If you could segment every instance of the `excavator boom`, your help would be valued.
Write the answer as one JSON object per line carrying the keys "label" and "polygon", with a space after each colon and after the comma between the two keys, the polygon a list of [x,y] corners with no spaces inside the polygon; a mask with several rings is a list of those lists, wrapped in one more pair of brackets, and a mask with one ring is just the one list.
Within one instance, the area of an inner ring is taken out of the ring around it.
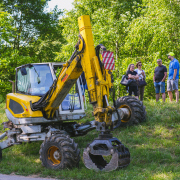
{"label": "excavator boom", "polygon": [[[108,97],[109,99],[109,90],[111,87],[111,85],[106,77],[105,71],[104,67],[99,59],[98,55],[100,48],[105,49],[105,47],[101,45],[95,49],[91,27],[90,18],[87,14],[78,18],[79,28],[79,40],[76,45],[76,49],[69,61],[65,64],[59,75],[58,79],[54,82],[52,86],[45,96],[40,99],[39,101],[32,104],[32,108],[37,110],[39,106],[46,118],[52,119],[56,111],[77,79],[81,74],[84,71],[87,84],[90,102],[93,106],[93,112],[95,119],[95,124],[97,131],[100,131],[100,135],[99,138],[90,143],[84,151],[83,155],[84,161],[85,166],[90,169],[110,171],[115,169],[121,167],[127,166],[130,162],[130,155],[129,151],[117,138],[113,138],[110,131],[112,131],[116,121],[121,121],[119,113],[115,107],[109,106]],[[104,160],[103,156],[112,156],[112,160],[108,163]],[[116,113],[118,118],[114,121],[112,121],[112,113]],[[128,110],[125,111],[129,114]],[[41,106],[42,103],[45,106]]]}
{"label": "excavator boom", "polygon": [[47,92],[46,96],[41,98],[39,101],[32,104],[32,107],[34,110],[41,109],[46,118],[52,119],[56,111],[66,96],[69,91],[81,74],[84,71],[88,89],[89,94],[90,102],[93,106],[95,119],[100,122],[104,122],[105,121],[108,126],[112,125],[111,118],[108,114],[109,111],[114,111],[114,108],[109,106],[108,102],[109,94],[109,81],[104,79],[103,71],[103,67],[100,63],[95,50],[92,32],[89,15],[85,15],[78,18],[79,28],[80,33],[79,37],[80,37],[73,56],[70,59],[64,66],[59,75],[57,81],[54,82],[51,89]]}

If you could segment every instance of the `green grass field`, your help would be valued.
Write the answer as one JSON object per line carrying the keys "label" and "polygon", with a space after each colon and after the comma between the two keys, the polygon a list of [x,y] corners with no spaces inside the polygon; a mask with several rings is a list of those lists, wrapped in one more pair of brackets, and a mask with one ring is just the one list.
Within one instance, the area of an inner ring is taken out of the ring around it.
{"label": "green grass field", "polygon": [[[125,146],[129,148],[131,155],[131,162],[129,166],[123,169],[119,169],[111,172],[97,172],[88,169],[84,166],[82,158],[83,148],[85,148],[88,143],[98,136],[98,134],[95,129],[85,136],[74,138],[76,143],[78,143],[81,151],[81,159],[79,167],[71,170],[60,170],[58,171],[47,169],[41,165],[41,161],[39,159],[39,151],[41,142],[23,144],[14,146],[3,150],[3,158],[0,164],[0,173],[5,174],[9,174],[13,173],[26,176],[29,175],[37,175],[40,177],[50,177],[54,178],[75,180],[80,179],[96,179],[100,180],[109,179],[117,180],[121,179],[126,180],[142,180],[146,179],[151,180],[157,179],[158,180],[176,180],[180,179],[180,104],[172,103],[168,102],[164,104],[160,102],[156,103],[153,99],[152,101],[145,101],[144,103],[146,107],[147,115],[147,119],[144,123],[131,127],[116,129],[113,133],[114,137],[117,137]],[[0,123],[7,120],[5,113],[5,103],[0,103]],[[87,116],[85,120],[92,120],[91,113],[92,109],[88,105]],[[0,126],[0,133],[4,133],[2,125]]]}

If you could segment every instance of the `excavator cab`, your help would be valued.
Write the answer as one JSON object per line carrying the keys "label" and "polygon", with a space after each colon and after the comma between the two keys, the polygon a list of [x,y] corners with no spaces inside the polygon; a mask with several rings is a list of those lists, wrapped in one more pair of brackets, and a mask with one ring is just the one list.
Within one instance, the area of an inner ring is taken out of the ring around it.
{"label": "excavator cab", "polygon": [[[58,77],[59,72],[62,68],[64,63],[32,63],[34,64],[29,64],[21,66],[16,68],[16,93],[24,94],[26,95],[33,96],[37,96],[41,97],[46,94],[48,90],[49,90],[53,83]],[[59,118],[62,120],[77,120],[82,119],[85,115],[85,110],[86,102],[83,102],[82,91],[80,84],[80,80],[78,79],[65,98],[59,107]]]}

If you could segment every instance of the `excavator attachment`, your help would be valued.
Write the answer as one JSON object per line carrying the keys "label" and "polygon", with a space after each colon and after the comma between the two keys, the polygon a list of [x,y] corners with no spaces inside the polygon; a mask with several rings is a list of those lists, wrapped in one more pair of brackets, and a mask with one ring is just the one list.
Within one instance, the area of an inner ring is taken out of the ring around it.
{"label": "excavator attachment", "polygon": [[118,168],[122,168],[128,166],[130,162],[130,153],[128,149],[116,138],[112,137],[112,135],[110,134],[102,134],[85,148],[83,153],[83,157],[85,166],[89,169],[93,169],[97,171],[110,171],[114,170]]}
{"label": "excavator attachment", "polygon": [[[111,83],[113,82],[109,78],[114,68],[114,57],[112,52],[106,50],[106,48],[101,44],[94,48],[93,36],[91,28],[90,17],[85,15],[78,18],[79,27],[81,42],[79,45],[79,50],[81,50],[81,46],[84,47],[84,52],[83,57],[81,54],[81,63],[87,82],[89,95],[90,97],[90,102],[93,106],[94,111],[93,112],[95,118],[95,122],[96,130],[100,132],[100,136],[96,139],[86,147],[83,153],[83,157],[85,166],[90,169],[107,171],[111,171],[116,169],[120,167],[126,167],[130,162],[130,155],[129,151],[118,139],[113,137],[110,133],[115,125],[115,121],[112,120],[113,113],[117,112],[117,116],[120,116],[115,107],[115,102],[113,108],[109,104],[109,92],[112,86]],[[116,118],[116,122],[121,122],[121,117]],[[103,60],[100,59],[99,54],[101,51],[102,58]],[[131,114],[127,109],[127,113],[124,114]]]}

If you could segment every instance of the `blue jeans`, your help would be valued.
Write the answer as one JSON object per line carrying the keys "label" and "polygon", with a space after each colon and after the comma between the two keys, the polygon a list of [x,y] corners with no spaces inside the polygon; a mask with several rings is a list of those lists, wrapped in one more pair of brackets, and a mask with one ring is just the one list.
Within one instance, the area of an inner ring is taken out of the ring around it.
{"label": "blue jeans", "polygon": [[154,81],[155,90],[156,94],[159,94],[160,89],[161,91],[161,93],[165,93],[165,82],[157,82],[159,83],[155,82]]}

